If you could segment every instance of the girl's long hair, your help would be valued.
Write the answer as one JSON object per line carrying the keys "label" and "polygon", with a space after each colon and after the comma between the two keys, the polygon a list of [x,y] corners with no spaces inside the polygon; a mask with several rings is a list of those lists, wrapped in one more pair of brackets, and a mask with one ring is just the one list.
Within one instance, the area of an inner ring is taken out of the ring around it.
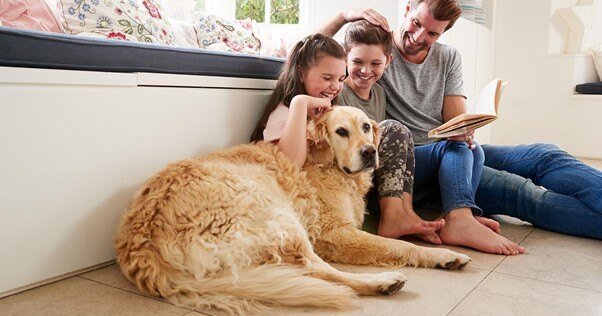
{"label": "girl's long hair", "polygon": [[295,45],[293,49],[290,53],[279,74],[276,86],[266,103],[263,113],[250,139],[252,141],[263,140],[263,131],[270,115],[277,107],[281,103],[288,107],[293,97],[299,94],[306,94],[305,88],[301,80],[301,70],[306,70],[313,66],[321,56],[330,56],[345,60],[346,54],[342,46],[330,37],[320,34],[315,34],[306,37]]}

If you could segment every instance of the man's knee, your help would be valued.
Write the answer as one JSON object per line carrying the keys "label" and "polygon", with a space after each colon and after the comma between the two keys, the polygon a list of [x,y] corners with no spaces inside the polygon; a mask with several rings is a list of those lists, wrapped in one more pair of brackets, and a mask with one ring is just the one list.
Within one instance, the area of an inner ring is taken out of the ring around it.
{"label": "man's knee", "polygon": [[531,151],[538,157],[542,159],[552,159],[564,157],[568,155],[568,153],[555,144],[549,143],[535,143],[537,144],[526,145],[524,146],[529,146],[530,151]]}

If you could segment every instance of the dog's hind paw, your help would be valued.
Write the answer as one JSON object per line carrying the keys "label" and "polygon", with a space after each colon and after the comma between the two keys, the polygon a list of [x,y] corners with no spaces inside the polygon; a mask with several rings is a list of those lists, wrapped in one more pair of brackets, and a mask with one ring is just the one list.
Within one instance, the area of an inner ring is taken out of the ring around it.
{"label": "dog's hind paw", "polygon": [[401,272],[395,271],[390,271],[371,275],[373,279],[370,283],[375,284],[374,290],[374,294],[379,295],[387,295],[395,293],[399,291],[405,284],[407,279]]}
{"label": "dog's hind paw", "polygon": [[405,281],[398,280],[398,281],[390,285],[386,288],[382,288],[378,290],[378,293],[382,295],[387,295],[392,294],[397,292],[405,285],[406,281],[404,280]]}

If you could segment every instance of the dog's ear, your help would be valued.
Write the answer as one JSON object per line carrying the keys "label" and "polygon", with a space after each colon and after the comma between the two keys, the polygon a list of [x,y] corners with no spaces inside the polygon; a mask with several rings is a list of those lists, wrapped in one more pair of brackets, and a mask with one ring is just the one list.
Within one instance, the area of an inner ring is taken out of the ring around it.
{"label": "dog's ear", "polygon": [[370,121],[372,128],[374,143],[375,148],[379,149],[378,148],[380,143],[381,130],[380,132],[379,124],[376,121],[372,120],[370,120]]}
{"label": "dog's ear", "polygon": [[328,165],[332,165],[334,162],[334,153],[330,144],[327,128],[325,124],[325,120],[318,119],[318,121],[310,120],[307,129],[308,151],[306,161],[306,163]]}
{"label": "dog's ear", "polygon": [[[377,122],[373,120],[370,120],[370,122],[372,127],[373,139],[373,143],[378,153],[381,137],[381,131]],[[379,167],[380,163],[379,155],[376,155],[376,162],[375,164],[377,169]]]}

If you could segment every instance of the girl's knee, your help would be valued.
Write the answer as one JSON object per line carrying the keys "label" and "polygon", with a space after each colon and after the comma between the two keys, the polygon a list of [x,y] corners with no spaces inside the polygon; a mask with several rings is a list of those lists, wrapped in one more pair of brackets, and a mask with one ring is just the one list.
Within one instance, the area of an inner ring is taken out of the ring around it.
{"label": "girl's knee", "polygon": [[387,119],[379,123],[379,126],[381,129],[382,134],[395,135],[399,136],[401,138],[407,138],[412,139],[412,135],[409,129],[404,125],[400,122],[395,120]]}

